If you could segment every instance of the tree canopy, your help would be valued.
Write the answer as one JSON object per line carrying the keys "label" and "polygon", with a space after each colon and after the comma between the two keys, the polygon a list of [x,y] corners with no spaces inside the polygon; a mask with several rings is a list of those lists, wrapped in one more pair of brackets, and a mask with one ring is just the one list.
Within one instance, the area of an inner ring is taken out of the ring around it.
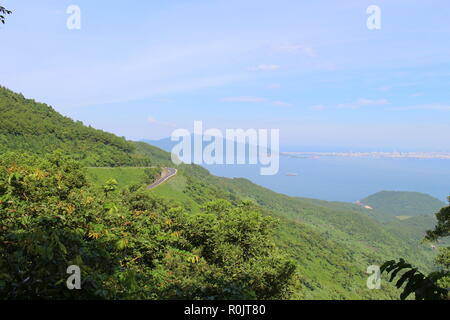
{"label": "tree canopy", "polygon": [[73,120],[60,114],[48,105],[31,100],[0,86],[0,113],[2,117],[2,124],[0,128],[0,152],[15,151],[33,153],[40,155],[44,155],[52,152],[56,149],[60,149],[65,155],[69,155],[87,166],[150,166],[160,162],[166,156],[169,160],[171,156],[161,155],[154,147],[146,146],[129,141],[122,137],[86,126],[82,122]]}
{"label": "tree canopy", "polygon": [[[15,153],[0,155],[0,296],[7,299],[65,299],[277,299],[288,298],[295,283],[295,264],[274,246],[272,237],[277,221],[260,213],[260,209],[251,202],[241,202],[235,205],[223,199],[205,203],[202,212],[192,214],[154,195],[146,189],[117,191],[115,180],[108,180],[101,192],[88,184],[83,167],[80,163],[57,152],[46,158]],[[82,276],[82,290],[68,290],[66,286],[67,268],[72,265],[80,266]]]}

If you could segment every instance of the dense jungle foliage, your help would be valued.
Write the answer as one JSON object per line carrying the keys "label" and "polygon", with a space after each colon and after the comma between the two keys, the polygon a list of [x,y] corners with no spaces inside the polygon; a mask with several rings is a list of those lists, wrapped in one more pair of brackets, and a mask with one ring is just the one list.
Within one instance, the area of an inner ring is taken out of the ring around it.
{"label": "dense jungle foliage", "polygon": [[[56,153],[46,158],[14,153],[8,153],[0,157],[0,297],[12,299],[34,298],[183,299],[280,299],[289,297],[295,287],[295,264],[276,248],[272,240],[276,222],[273,218],[262,216],[259,208],[249,202],[241,202],[235,205],[223,200],[207,202],[198,214],[187,214],[182,207],[174,206],[144,190],[118,192],[112,183],[106,184],[102,194],[88,185],[84,168],[79,163]],[[66,288],[67,268],[70,264],[81,267],[83,283],[81,291],[71,291]]]}

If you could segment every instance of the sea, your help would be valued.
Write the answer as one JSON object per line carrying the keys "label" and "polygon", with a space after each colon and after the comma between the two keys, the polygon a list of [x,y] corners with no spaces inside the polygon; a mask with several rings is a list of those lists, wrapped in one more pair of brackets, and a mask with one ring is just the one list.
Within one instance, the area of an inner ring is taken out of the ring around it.
{"label": "sea", "polygon": [[355,202],[379,191],[410,191],[426,193],[446,202],[450,194],[450,160],[440,159],[374,158],[336,157],[302,158],[295,158],[281,155],[280,160],[279,172],[275,175],[269,176],[260,175],[260,165],[203,165],[214,175],[231,178],[239,177],[244,178],[274,191],[292,196],[312,198],[333,201]]}
{"label": "sea", "polygon": [[[380,191],[403,191],[420,192],[428,194],[446,202],[450,192],[450,159],[429,159],[397,158],[328,156],[324,157],[294,157],[281,155],[278,174],[270,176],[264,176],[260,174],[260,165],[250,165],[246,164],[238,165],[202,165],[214,175],[230,178],[244,178],[274,191],[296,197],[304,197],[332,201],[355,202]],[[283,145],[280,149],[284,152],[371,152],[375,151],[396,152],[394,151],[409,152],[415,151],[430,152],[437,150],[405,150],[399,149],[392,150],[380,148],[373,150],[369,148],[358,148],[351,150],[345,147],[328,146],[330,147],[292,146]],[[167,138],[160,140],[143,140],[170,152],[176,143]],[[440,152],[450,153],[450,150],[438,150]]]}

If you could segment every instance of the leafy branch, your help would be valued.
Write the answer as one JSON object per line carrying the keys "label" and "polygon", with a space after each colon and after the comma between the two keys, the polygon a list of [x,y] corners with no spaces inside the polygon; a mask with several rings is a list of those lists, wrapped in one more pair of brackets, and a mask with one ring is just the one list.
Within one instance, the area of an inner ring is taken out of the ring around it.
{"label": "leafy branch", "polygon": [[415,300],[443,300],[447,295],[449,290],[437,286],[431,278],[423,274],[403,259],[400,259],[398,263],[394,260],[385,262],[380,268],[382,273],[385,272],[390,275],[389,282],[393,282],[397,275],[403,270],[405,271],[399,278],[395,284],[397,288],[401,288],[405,284],[406,284],[400,297],[404,301],[410,294],[415,293]]}
{"label": "leafy branch", "polygon": [[5,15],[8,15],[12,13],[12,11],[8,10],[2,6],[0,6],[0,22],[3,24],[5,24]]}

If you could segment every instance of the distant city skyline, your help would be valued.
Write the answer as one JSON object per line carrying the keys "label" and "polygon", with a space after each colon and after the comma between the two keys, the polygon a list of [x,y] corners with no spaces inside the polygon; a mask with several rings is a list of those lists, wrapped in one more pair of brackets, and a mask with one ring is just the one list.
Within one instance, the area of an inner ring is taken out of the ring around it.
{"label": "distant city skyline", "polygon": [[351,152],[304,152],[298,151],[300,152],[281,152],[281,155],[285,156],[305,158],[333,157],[343,157],[366,158],[383,158],[406,159],[435,159],[450,160],[450,152]]}
{"label": "distant city skyline", "polygon": [[[323,149],[337,146],[348,149],[449,150],[450,132],[450,34],[450,2],[442,0],[424,0],[274,1],[204,1],[200,0],[152,1],[138,1],[120,7],[108,1],[3,0],[2,5],[14,12],[0,28],[2,70],[0,74],[0,85],[22,93],[27,97],[53,106],[57,111],[74,119],[133,140],[166,138],[177,128],[191,129],[195,120],[202,120],[208,128],[280,128],[281,146],[312,146]],[[381,8],[381,30],[369,30],[366,25],[368,15],[365,11],[372,4]],[[79,6],[81,14],[81,30],[67,29],[67,8],[71,5]]]}

